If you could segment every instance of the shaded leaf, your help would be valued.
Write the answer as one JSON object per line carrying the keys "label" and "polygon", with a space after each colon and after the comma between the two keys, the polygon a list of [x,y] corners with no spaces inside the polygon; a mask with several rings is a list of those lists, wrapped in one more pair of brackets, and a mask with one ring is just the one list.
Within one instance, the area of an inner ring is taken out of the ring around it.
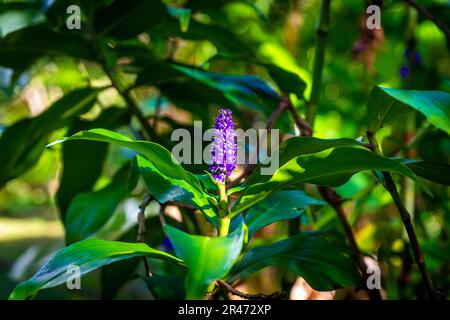
{"label": "shaded leaf", "polygon": [[23,70],[29,67],[37,59],[47,55],[51,56],[60,55],[65,55],[88,60],[93,60],[95,55],[91,47],[81,35],[68,32],[62,33],[57,33],[46,27],[38,25],[24,28],[8,34],[7,36],[0,40],[0,65],[11,68]]}
{"label": "shaded leaf", "polygon": [[161,22],[166,18],[170,17],[166,7],[162,1],[156,0],[149,1],[147,0],[114,0],[112,4],[104,8],[102,8],[96,12],[94,22],[94,28],[97,32],[121,39],[126,39],[136,36]]}
{"label": "shaded leaf", "polygon": [[89,272],[105,265],[122,260],[138,257],[150,257],[158,259],[164,259],[171,262],[181,264],[180,260],[167,253],[153,249],[147,245],[142,243],[130,243],[92,239],[87,239],[73,244],[60,250],[45,264],[41,268],[33,277],[17,286],[11,294],[9,299],[26,299],[35,295],[39,290],[54,287],[66,282],[72,273],[66,271],[72,266],[76,266],[80,268],[81,275]]}
{"label": "shaded leaf", "polygon": [[450,164],[437,161],[411,160],[406,159],[401,161],[401,162],[409,167],[416,175],[428,180],[445,185],[450,186]]}
{"label": "shaded leaf", "polygon": [[99,230],[110,218],[118,205],[135,187],[138,181],[138,171],[136,161],[132,160],[121,168],[116,174],[108,185],[99,190],[81,193],[76,196],[71,202],[68,208],[65,221],[66,233],[66,243],[69,244],[85,239]]}
{"label": "shaded leaf", "polygon": [[[108,149],[108,145],[100,142],[90,141],[70,141],[62,145],[62,159],[63,167],[56,199],[63,221],[65,221],[66,211],[71,200],[80,192],[90,191],[99,177],[101,173]],[[129,122],[130,118],[126,109],[120,108],[108,108],[101,113],[94,121],[88,121],[79,119],[75,119],[69,128],[67,133],[71,135],[80,131],[100,127],[107,129],[113,129]],[[79,179],[81,175],[84,179]]]}

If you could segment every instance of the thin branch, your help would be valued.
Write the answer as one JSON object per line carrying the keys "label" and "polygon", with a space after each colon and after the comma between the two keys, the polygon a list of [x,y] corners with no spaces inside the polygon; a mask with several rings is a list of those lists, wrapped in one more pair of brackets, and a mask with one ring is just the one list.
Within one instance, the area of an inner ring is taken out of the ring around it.
{"label": "thin branch", "polygon": [[[410,214],[407,210],[402,202],[391,174],[388,172],[383,171],[382,173],[385,180],[383,187],[389,192],[400,215],[408,236],[414,254],[415,260],[418,266],[427,291],[431,299],[439,299],[439,294],[434,288],[431,278],[427,270],[422,250],[417,238],[411,218]],[[372,151],[378,154],[381,154],[378,142],[376,138],[375,133],[371,131],[367,131],[367,135]]]}
{"label": "thin branch", "polygon": [[434,16],[425,8],[419,4],[418,4],[416,0],[405,0],[406,3],[416,9],[420,14],[434,23],[444,34],[446,38],[448,43],[450,44],[450,31],[448,27],[440,20]]}
{"label": "thin branch", "polygon": [[342,204],[343,200],[334,190],[328,187],[319,186],[318,189],[323,198],[330,204],[335,211],[343,227],[346,238],[349,243],[354,259],[361,273],[362,280],[362,284],[367,292],[369,296],[372,300],[383,300],[379,289],[369,289],[367,286],[367,281],[369,275],[367,271],[368,267],[360,250],[358,246],[350,225],[342,208]]}
{"label": "thin branch", "polygon": [[[137,237],[136,241],[141,243],[145,243],[146,226],[145,225],[146,219],[145,214],[145,210],[152,200],[153,199],[151,195],[147,194],[142,202],[138,207],[139,207],[139,211],[137,215],[138,226]],[[152,276],[152,273],[147,260],[145,257],[142,257],[142,261],[143,260],[146,273],[146,276]]]}
{"label": "thin branch", "polygon": [[234,295],[238,296],[245,299],[252,300],[279,300],[286,299],[288,295],[284,292],[275,292],[267,295],[265,294],[260,293],[256,294],[250,294],[242,292],[236,289],[223,280],[217,280],[216,282],[218,286],[229,292]]}

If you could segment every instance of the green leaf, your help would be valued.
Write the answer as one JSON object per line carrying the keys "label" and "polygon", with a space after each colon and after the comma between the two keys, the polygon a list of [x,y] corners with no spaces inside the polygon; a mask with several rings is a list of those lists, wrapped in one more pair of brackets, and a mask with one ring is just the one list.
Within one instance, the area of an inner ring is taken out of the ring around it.
{"label": "green leaf", "polygon": [[450,186],[450,164],[437,161],[411,160],[406,159],[401,161],[404,164],[410,168],[416,175],[428,180],[445,185]]}
{"label": "green leaf", "polygon": [[242,225],[226,237],[211,237],[190,235],[168,225],[165,226],[166,232],[178,256],[185,261],[188,271],[185,283],[186,299],[202,299],[209,285],[214,281],[223,278],[231,268],[238,257],[242,249],[244,234],[243,223]]}
{"label": "green leaf", "polygon": [[257,247],[248,251],[244,256],[233,268],[231,272],[233,275],[231,281],[246,277],[259,270],[267,266],[275,265],[287,268],[304,278],[315,290],[322,291],[329,291],[340,288],[352,286],[359,282],[359,276],[353,261],[322,235],[312,234],[300,234],[270,245]]}
{"label": "green leaf", "polygon": [[[281,143],[278,149],[279,157],[279,165],[280,167],[292,159],[299,156],[321,152],[333,148],[347,146],[362,146],[362,144],[356,140],[348,138],[328,139],[323,139],[307,136],[299,136],[290,138]],[[259,170],[255,170],[253,174],[248,179],[248,183],[250,184],[269,180],[271,176],[267,175],[261,175]]]}
{"label": "green leaf", "polygon": [[[134,150],[142,156],[139,160],[139,167],[144,176],[148,174],[152,178],[157,177],[159,183],[164,183],[164,188],[174,187],[174,191],[180,188],[190,194],[192,203],[196,206],[211,218],[215,218],[215,214],[208,200],[209,196],[204,192],[198,179],[195,175],[183,169],[181,165],[176,162],[169,151],[160,145],[152,142],[144,141],[136,141],[115,132],[103,129],[92,129],[92,130],[80,132],[68,138],[64,138],[53,143],[56,143],[73,140],[87,140],[111,143]],[[161,203],[172,199],[177,195],[162,195],[160,186],[156,183],[152,182],[151,178],[146,180],[151,188],[155,193],[154,195]],[[148,161],[142,161],[143,159]]]}
{"label": "green leaf", "polygon": [[44,56],[66,55],[82,59],[93,60],[95,55],[92,49],[81,34],[71,32],[57,33],[47,27],[41,26],[30,26],[8,34],[7,36],[0,40],[0,65],[11,68],[23,70],[28,68],[37,59]]}
{"label": "green leaf", "polygon": [[136,0],[132,1],[126,0],[116,0],[110,5],[97,11],[94,20],[94,29],[99,33],[106,34],[121,39],[126,39],[136,36],[141,33],[146,31],[169,17],[170,17],[166,7],[162,1],[156,0],[149,1],[147,0]]}
{"label": "green leaf", "polygon": [[132,160],[125,165],[118,171],[109,184],[100,190],[82,193],[78,194],[69,205],[65,221],[66,231],[66,243],[69,244],[85,239],[99,230],[110,218],[119,204],[135,187],[138,181],[138,171],[136,161]]}
{"label": "green leaf", "polygon": [[62,98],[54,103],[51,107],[37,117],[22,120],[7,128],[0,138],[0,166],[2,169],[0,172],[0,187],[8,181],[20,175],[37,163],[48,141],[48,137],[53,131],[69,124],[77,116],[86,112],[92,107],[96,99],[98,89],[86,88],[75,90],[67,94]]}
{"label": "green leaf", "polygon": [[303,191],[297,190],[279,190],[274,192],[262,201],[250,208],[245,216],[245,223],[249,229],[249,238],[259,229],[277,221],[296,218],[302,214],[305,208],[309,205],[322,205],[326,204],[324,201],[312,198]]}
{"label": "green leaf", "polygon": [[326,151],[317,154],[300,156],[292,159],[278,169],[268,181],[252,184],[247,188],[239,202],[231,209],[234,216],[265,198],[271,193],[276,190],[297,183],[309,183],[334,187],[338,187],[348,181],[352,175],[365,170],[381,170],[404,175],[420,183],[420,182],[411,170],[404,165],[394,160],[377,155],[372,152],[358,148],[342,147],[333,149],[330,153]]}
{"label": "green leaf", "polygon": [[[70,141],[62,145],[62,159],[63,167],[58,190],[56,196],[56,200],[63,221],[65,221],[66,212],[69,205],[72,200],[78,193],[83,192],[90,191],[101,174],[104,161],[107,155],[108,145],[100,142],[92,141]],[[80,131],[100,127],[107,129],[113,129],[129,122],[130,118],[126,109],[113,107],[105,110],[93,121],[75,119],[68,130],[69,136]],[[83,179],[79,178],[83,175]]]}
{"label": "green leaf", "polygon": [[[137,156],[139,169],[146,185],[151,194],[161,203],[165,203],[171,201],[192,205],[197,207],[203,211],[212,221],[215,225],[217,223],[216,214],[209,203],[214,201],[211,196],[202,191],[201,193],[193,189],[193,186],[187,183],[180,183],[177,181],[168,177],[160,172],[151,162],[142,157]],[[205,204],[205,198],[207,202]]]}
{"label": "green leaf", "polygon": [[406,90],[392,89],[375,86],[370,95],[367,108],[370,130],[375,131],[385,123],[397,115],[413,110],[418,111],[424,115],[431,124],[450,135],[450,94],[445,92],[435,91],[426,91]]}
{"label": "green leaf", "polygon": [[[101,293],[102,299],[113,299],[117,294],[121,287],[122,287],[130,280],[137,277],[136,270],[141,260],[138,258],[131,258],[133,259],[122,260],[102,267],[101,272]],[[146,230],[150,230],[144,234],[144,242],[152,247],[157,248],[161,243],[165,235],[162,229],[159,216],[153,216],[145,220]],[[134,225],[130,230],[120,237],[119,241],[124,242],[132,242],[136,241],[137,235],[137,229]],[[152,263],[152,271],[154,271],[154,266]]]}
{"label": "green leaf", "polygon": [[175,263],[180,264],[182,261],[167,253],[154,249],[143,243],[130,243],[92,239],[88,239],[71,245],[60,250],[45,264],[41,268],[32,278],[20,284],[14,289],[9,298],[14,300],[21,299],[26,299],[34,296],[39,290],[53,287],[65,283],[72,274],[67,270],[72,266],[76,266],[80,268],[81,275],[89,272],[103,266],[119,261],[136,257],[150,257],[158,259],[163,259]]}
{"label": "green leaf", "polygon": [[183,26],[179,20],[175,18],[166,19],[161,23],[150,30],[150,35],[154,34],[160,36],[164,36],[168,38],[178,37],[187,40],[198,41],[207,40],[216,47],[219,52],[232,53],[241,57],[247,57],[252,56],[252,48],[246,43],[239,38],[227,28],[214,23],[202,23],[193,19],[190,20],[189,27],[187,30],[183,30]]}
{"label": "green leaf", "polygon": [[183,278],[173,276],[161,275],[153,273],[152,277],[147,277],[143,278],[148,287],[155,299],[160,300],[182,300],[185,296],[183,287],[179,284],[183,282]]}

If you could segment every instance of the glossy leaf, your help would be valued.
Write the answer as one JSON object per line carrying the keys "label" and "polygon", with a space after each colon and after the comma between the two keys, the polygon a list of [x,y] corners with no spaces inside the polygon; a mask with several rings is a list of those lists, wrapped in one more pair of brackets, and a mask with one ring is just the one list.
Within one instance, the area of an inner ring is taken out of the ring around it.
{"label": "glossy leaf", "polygon": [[72,91],[57,101],[44,112],[37,117],[22,120],[7,128],[0,138],[0,166],[2,169],[0,173],[0,186],[23,173],[37,163],[48,141],[49,135],[55,130],[69,124],[75,118],[79,115],[88,111],[94,105],[98,91],[97,89],[85,88]]}
{"label": "glossy leaf", "polygon": [[321,153],[310,155],[300,156],[292,159],[278,169],[269,180],[251,185],[245,191],[240,201],[232,209],[232,213],[237,214],[260,201],[276,190],[292,184],[301,183],[308,183],[336,187],[341,185],[348,181],[351,176],[361,171],[370,170],[381,170],[404,175],[414,180],[418,181],[413,172],[406,166],[394,160],[377,155],[369,151],[357,148],[342,147],[336,148],[327,154]]}
{"label": "glossy leaf", "polygon": [[245,215],[245,223],[248,227],[249,231],[249,238],[259,229],[272,223],[282,220],[295,218],[301,215],[308,205],[323,205],[327,203],[324,201],[310,197],[304,191],[296,190],[279,190],[274,192],[262,201],[251,207]]}
{"label": "glossy leaf", "polygon": [[226,237],[211,237],[192,235],[188,234],[173,227],[166,225],[165,229],[178,257],[184,261],[188,269],[185,285],[186,299],[202,299],[209,285],[214,281],[223,278],[229,271],[240,254],[243,245],[244,231],[243,225],[242,225]]}
{"label": "glossy leaf", "polygon": [[69,244],[85,239],[99,230],[110,218],[119,204],[135,187],[138,181],[138,171],[136,161],[131,161],[124,166],[118,171],[109,184],[102,189],[78,194],[69,205],[65,221],[66,231],[66,243]]}
{"label": "glossy leaf", "polygon": [[[92,129],[92,130],[80,132],[68,138],[64,138],[55,142],[56,143],[73,140],[85,140],[105,142],[132,149],[140,154],[146,161],[140,160],[139,164],[142,174],[151,176],[145,180],[151,185],[151,190],[155,192],[154,196],[163,203],[176,196],[174,195],[165,195],[160,192],[162,190],[158,184],[164,181],[164,188],[172,188],[178,192],[182,187],[183,192],[187,192],[190,197],[189,201],[207,214],[210,218],[214,218],[215,214],[208,200],[209,196],[203,192],[201,185],[197,177],[193,174],[187,171],[173,159],[169,151],[160,145],[152,142],[144,141],[136,141],[115,132],[103,129]],[[158,177],[157,183],[151,181],[152,177]]]}
{"label": "glossy leaf", "polygon": [[405,90],[393,89],[376,86],[372,89],[367,107],[367,113],[371,130],[375,131],[385,123],[397,115],[413,110],[418,111],[426,117],[428,121],[436,127],[450,134],[450,93],[435,91],[427,91]]}
{"label": "glossy leaf", "polygon": [[72,266],[76,266],[80,268],[80,273],[84,274],[103,266],[115,262],[136,257],[150,257],[158,259],[163,259],[175,263],[180,264],[182,261],[167,253],[153,249],[147,245],[142,243],[130,243],[92,239],[88,239],[71,245],[60,250],[45,264],[41,268],[33,277],[17,286],[11,294],[9,299],[26,299],[34,296],[39,290],[54,287],[66,282],[72,273],[66,271]]}
{"label": "glossy leaf", "polygon": [[310,286],[319,291],[329,291],[345,287],[349,287],[359,283],[359,276],[354,263],[346,254],[340,251],[328,240],[324,236],[316,234],[300,234],[270,245],[257,247],[248,251],[240,261],[233,268],[231,272],[233,274],[232,281],[250,276],[253,273],[267,266],[275,265],[290,269],[298,275],[304,278]]}

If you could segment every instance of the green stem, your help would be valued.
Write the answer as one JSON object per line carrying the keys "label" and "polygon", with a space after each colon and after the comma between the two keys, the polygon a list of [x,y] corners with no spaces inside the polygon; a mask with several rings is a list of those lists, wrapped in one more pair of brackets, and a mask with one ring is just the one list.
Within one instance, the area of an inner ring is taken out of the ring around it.
{"label": "green stem", "polygon": [[317,31],[317,44],[315,54],[313,72],[313,78],[312,83],[311,94],[306,112],[306,120],[310,125],[313,129],[317,110],[317,106],[320,94],[320,88],[322,73],[325,57],[325,53],[327,42],[329,26],[330,10],[330,4],[331,0],[322,0],[320,15]]}
{"label": "green stem", "polygon": [[[401,199],[394,181],[391,174],[388,172],[382,172],[385,180],[384,187],[390,194],[393,201],[400,215],[402,221],[407,233],[414,254],[415,260],[418,266],[427,291],[431,299],[439,299],[437,292],[434,289],[432,281],[425,264],[425,259],[411,220],[411,215],[405,207]],[[367,135],[372,151],[381,155],[378,142],[374,132],[368,131]]]}

